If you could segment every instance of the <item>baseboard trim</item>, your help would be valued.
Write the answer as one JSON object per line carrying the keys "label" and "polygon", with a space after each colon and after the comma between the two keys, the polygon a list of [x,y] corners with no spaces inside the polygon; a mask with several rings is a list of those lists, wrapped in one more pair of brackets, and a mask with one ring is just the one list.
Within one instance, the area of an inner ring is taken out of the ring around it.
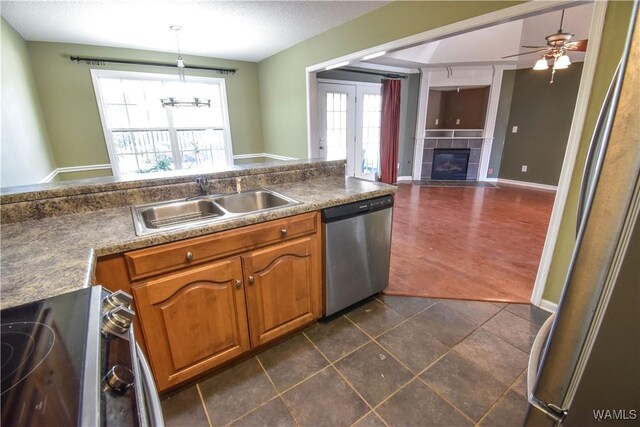
{"label": "baseboard trim", "polygon": [[95,170],[101,170],[112,169],[111,164],[98,164],[94,165],[88,165],[57,168],[39,182],[40,183],[47,183],[52,181],[57,175],[65,173],[81,172]]}
{"label": "baseboard trim", "polygon": [[54,170],[38,182],[41,183],[47,183],[52,181],[58,173],[58,169],[54,169]]}
{"label": "baseboard trim", "polygon": [[549,312],[554,313],[557,311],[557,303],[555,303],[545,299],[542,299],[539,307],[544,310]]}
{"label": "baseboard trim", "polygon": [[250,154],[243,154],[235,155],[233,156],[234,160],[237,159],[244,159],[257,158],[264,157],[277,160],[297,160],[297,158],[285,156],[278,155],[270,153],[252,153]]}
{"label": "baseboard trim", "polygon": [[412,182],[412,176],[398,176],[396,182]]}
{"label": "baseboard trim", "polygon": [[496,183],[518,186],[526,187],[545,190],[556,191],[558,187],[546,184],[534,183],[522,181],[498,178]]}
{"label": "baseboard trim", "polygon": [[498,178],[486,178],[482,180],[477,180],[481,182],[498,183]]}

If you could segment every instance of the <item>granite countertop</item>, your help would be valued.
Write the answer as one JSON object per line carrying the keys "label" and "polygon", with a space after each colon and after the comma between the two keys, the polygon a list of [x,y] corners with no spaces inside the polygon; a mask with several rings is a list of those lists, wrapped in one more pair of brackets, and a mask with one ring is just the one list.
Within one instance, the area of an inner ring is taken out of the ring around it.
{"label": "granite countertop", "polygon": [[135,236],[130,207],[121,207],[14,223],[2,225],[0,248],[0,309],[72,291],[93,284],[97,257],[113,254],[207,234],[351,202],[393,193],[397,187],[358,179],[334,176],[266,187],[298,201],[302,204],[272,211],[244,216],[197,227],[142,236]]}

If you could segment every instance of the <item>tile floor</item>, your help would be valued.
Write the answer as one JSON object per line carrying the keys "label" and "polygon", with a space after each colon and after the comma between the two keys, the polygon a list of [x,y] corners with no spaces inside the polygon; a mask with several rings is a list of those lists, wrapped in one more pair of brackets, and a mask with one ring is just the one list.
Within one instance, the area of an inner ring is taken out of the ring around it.
{"label": "tile floor", "polygon": [[547,313],[530,305],[388,296],[384,295],[373,299],[329,321],[318,323],[273,348],[163,399],[163,409],[167,426],[438,426],[520,426],[526,410],[525,390],[526,384],[525,372],[530,346]]}

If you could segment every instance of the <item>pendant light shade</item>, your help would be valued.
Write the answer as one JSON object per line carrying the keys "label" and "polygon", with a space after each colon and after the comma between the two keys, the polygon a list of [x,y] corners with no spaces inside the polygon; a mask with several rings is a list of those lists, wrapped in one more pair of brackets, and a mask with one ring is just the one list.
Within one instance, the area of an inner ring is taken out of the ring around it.
{"label": "pendant light shade", "polygon": [[533,68],[533,70],[544,70],[548,69],[548,64],[546,59],[542,58],[541,57],[536,63]]}
{"label": "pendant light shade", "polygon": [[566,69],[571,63],[569,57],[565,54],[557,58],[554,65],[554,69]]}

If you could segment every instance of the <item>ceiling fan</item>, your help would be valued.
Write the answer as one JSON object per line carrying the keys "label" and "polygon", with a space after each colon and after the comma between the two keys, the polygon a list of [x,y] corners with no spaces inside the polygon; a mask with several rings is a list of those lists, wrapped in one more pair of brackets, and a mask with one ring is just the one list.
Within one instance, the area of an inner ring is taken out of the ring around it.
{"label": "ceiling fan", "polygon": [[544,70],[548,69],[549,65],[547,61],[553,60],[552,69],[552,74],[550,83],[552,83],[556,70],[568,68],[571,63],[567,53],[569,51],[579,51],[583,52],[587,50],[588,39],[572,41],[572,37],[576,36],[572,33],[564,32],[562,28],[563,24],[565,10],[562,11],[560,27],[557,33],[551,34],[545,37],[548,46],[522,46],[523,48],[536,49],[532,51],[515,54],[502,57],[502,59],[542,52],[541,58],[538,60],[533,68],[535,70]]}

